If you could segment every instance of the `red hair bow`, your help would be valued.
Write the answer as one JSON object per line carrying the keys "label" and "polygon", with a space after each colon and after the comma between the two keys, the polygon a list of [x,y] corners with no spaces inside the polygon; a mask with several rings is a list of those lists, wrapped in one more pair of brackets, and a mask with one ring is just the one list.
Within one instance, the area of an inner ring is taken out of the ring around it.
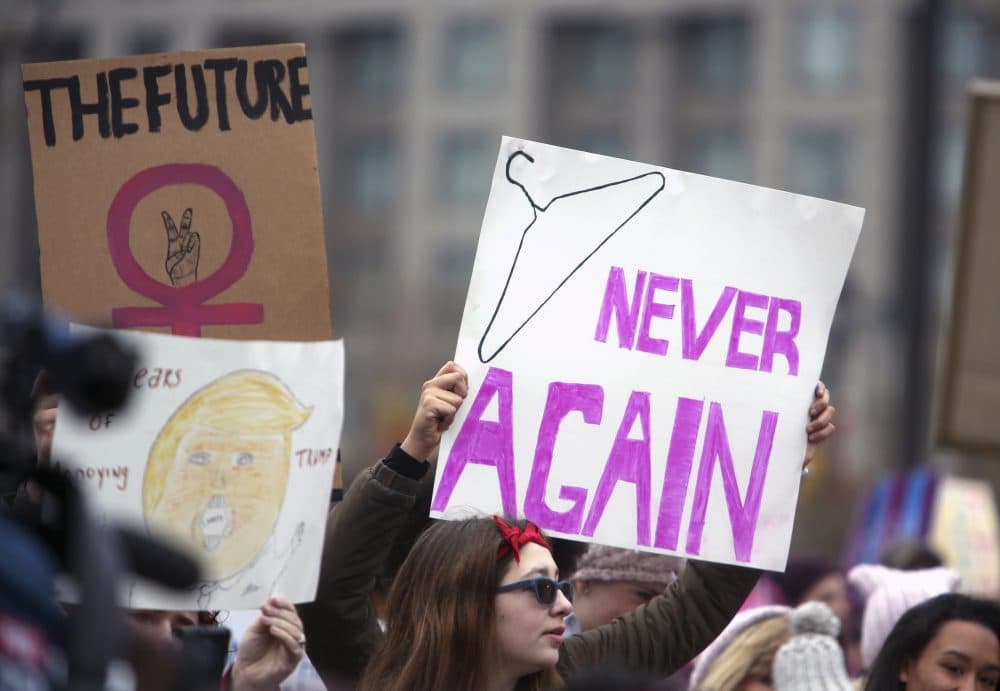
{"label": "red hair bow", "polygon": [[497,560],[504,558],[508,553],[513,552],[515,562],[519,564],[519,548],[531,541],[552,551],[549,543],[534,524],[529,522],[523,530],[517,526],[510,526],[501,518],[494,514],[493,518],[502,536],[502,541],[497,550]]}

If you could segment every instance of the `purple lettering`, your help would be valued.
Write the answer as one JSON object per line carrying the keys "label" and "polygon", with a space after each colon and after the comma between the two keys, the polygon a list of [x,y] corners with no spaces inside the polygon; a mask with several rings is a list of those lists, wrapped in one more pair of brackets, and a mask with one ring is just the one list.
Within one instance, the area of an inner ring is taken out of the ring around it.
{"label": "purple lettering", "polygon": [[749,478],[745,500],[741,499],[720,404],[713,401],[710,406],[687,540],[687,553],[699,555],[715,461],[718,457],[732,531],[736,561],[746,562],[750,560],[760,506],[778,415],[772,411],[763,411],[754,459]]}
{"label": "purple lettering", "polygon": [[697,333],[692,281],[684,278],[681,282],[682,345],[683,359],[698,360],[704,351],[737,293],[736,288],[727,286],[723,290],[701,332]]}
{"label": "purple lettering", "polygon": [[[798,373],[798,351],[794,340],[799,331],[801,320],[801,303],[796,300],[776,298],[771,299],[764,336],[760,366],[760,370],[766,372],[772,372],[773,368],[774,354],[779,353],[784,354],[789,366],[789,374],[796,377]],[[778,331],[778,321],[780,310],[788,313],[790,317],[790,324],[787,331]]]}
{"label": "purple lettering", "polygon": [[[595,492],[595,497],[581,534],[588,536],[593,535],[614,489],[619,482],[627,482],[635,485],[637,529],[637,544],[649,546],[650,542],[650,393],[633,391],[628,402],[607,462]],[[640,421],[643,437],[638,440],[629,439],[628,435],[637,417]]]}
{"label": "purple lettering", "polygon": [[646,271],[638,271],[631,303],[627,298],[624,274],[622,267],[611,267],[595,333],[595,341],[606,342],[611,319],[612,310],[615,314],[620,349],[632,349],[641,301],[640,297],[646,280]]}
{"label": "purple lettering", "polygon": [[600,386],[554,382],[549,385],[546,404],[539,430],[535,453],[524,504],[524,515],[542,528],[572,534],[579,533],[587,494],[586,488],[563,485],[560,489],[559,498],[574,503],[567,511],[554,511],[546,502],[545,494],[551,467],[555,442],[563,419],[572,411],[580,411],[586,424],[596,425],[601,423],[604,393]]}
{"label": "purple lettering", "polygon": [[664,482],[659,507],[659,512],[654,547],[673,550],[677,547],[679,528],[685,502],[696,443],[703,413],[704,401],[681,397],[678,402],[664,476]]}
{"label": "purple lettering", "polygon": [[748,318],[746,314],[747,307],[763,309],[768,306],[768,296],[740,290],[737,297],[733,323],[726,363],[727,367],[755,370],[758,368],[758,359],[755,355],[739,352],[740,333],[762,334],[764,323],[759,320]]}
{"label": "purple lettering", "polygon": [[636,341],[635,348],[642,351],[660,355],[666,355],[668,347],[668,340],[654,338],[649,335],[652,319],[656,317],[672,319],[674,311],[674,305],[655,302],[655,290],[676,291],[679,283],[677,278],[667,277],[652,273],[646,286],[645,299],[645,308],[641,327]]}
{"label": "purple lettering", "polygon": [[[494,466],[498,475],[503,513],[509,517],[517,516],[512,419],[512,372],[491,367],[486,375],[468,415],[455,439],[431,507],[436,511],[444,511],[461,474],[469,463]],[[481,419],[486,407],[498,395],[499,422],[486,422]]]}

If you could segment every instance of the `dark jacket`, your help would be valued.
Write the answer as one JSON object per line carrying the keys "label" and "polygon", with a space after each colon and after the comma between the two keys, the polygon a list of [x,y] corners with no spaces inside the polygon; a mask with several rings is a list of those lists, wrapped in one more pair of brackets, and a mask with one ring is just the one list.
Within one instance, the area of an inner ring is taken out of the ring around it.
{"label": "dark jacket", "polygon": [[[309,656],[323,677],[358,680],[383,636],[368,596],[375,587],[375,580],[402,532],[415,539],[414,525],[422,527],[427,522],[427,503],[419,498],[429,496],[432,474],[416,479],[430,464],[419,464],[396,447],[385,460],[359,474],[341,502],[330,512],[316,602],[298,607],[309,643]],[[690,561],[676,582],[663,595],[608,624],[566,639],[560,649],[558,672],[567,680],[591,668],[605,667],[625,668],[664,677],[684,665],[715,639],[739,609],[759,577],[760,571],[741,567]]]}

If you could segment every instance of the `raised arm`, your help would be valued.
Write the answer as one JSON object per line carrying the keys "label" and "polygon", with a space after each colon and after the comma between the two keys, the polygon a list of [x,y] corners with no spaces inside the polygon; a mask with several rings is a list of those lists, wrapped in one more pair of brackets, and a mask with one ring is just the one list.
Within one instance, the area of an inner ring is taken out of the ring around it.
{"label": "raised arm", "polygon": [[427,519],[426,503],[417,500],[426,490],[428,463],[424,460],[438,445],[441,433],[449,426],[467,391],[467,376],[455,363],[446,363],[434,378],[424,383],[412,425],[403,444],[393,448],[384,460],[365,470],[354,480],[341,502],[331,510],[328,519],[316,601],[299,607],[308,642],[310,659],[324,678],[354,680],[359,678],[371,655],[381,642],[382,634],[370,596],[397,539],[413,532],[416,523],[423,524]]}

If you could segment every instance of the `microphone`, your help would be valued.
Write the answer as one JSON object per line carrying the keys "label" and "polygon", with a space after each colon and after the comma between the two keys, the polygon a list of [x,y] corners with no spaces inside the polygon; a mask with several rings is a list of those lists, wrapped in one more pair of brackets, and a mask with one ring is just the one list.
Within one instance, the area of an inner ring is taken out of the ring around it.
{"label": "microphone", "polygon": [[123,559],[128,569],[136,575],[173,589],[187,589],[196,585],[200,579],[200,569],[198,563],[185,552],[162,541],[152,539],[131,528],[118,526],[117,530]]}

